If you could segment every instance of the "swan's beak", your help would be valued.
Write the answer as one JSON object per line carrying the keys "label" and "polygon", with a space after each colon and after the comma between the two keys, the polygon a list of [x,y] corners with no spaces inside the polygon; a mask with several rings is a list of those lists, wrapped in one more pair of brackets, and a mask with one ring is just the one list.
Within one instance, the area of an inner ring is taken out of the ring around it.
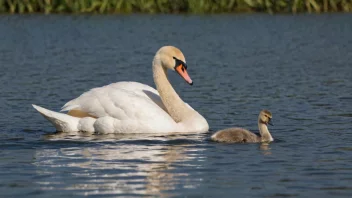
{"label": "swan's beak", "polygon": [[176,72],[188,83],[188,84],[193,85],[193,81],[192,80],[189,76],[186,69],[183,64],[181,64],[175,67]]}

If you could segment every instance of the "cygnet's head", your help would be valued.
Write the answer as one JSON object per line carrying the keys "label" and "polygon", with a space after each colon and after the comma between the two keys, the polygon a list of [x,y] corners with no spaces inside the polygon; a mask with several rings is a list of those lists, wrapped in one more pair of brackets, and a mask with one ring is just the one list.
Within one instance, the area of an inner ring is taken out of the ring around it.
{"label": "cygnet's head", "polygon": [[156,54],[155,59],[159,59],[161,63],[161,64],[164,68],[172,70],[177,72],[188,84],[192,85],[193,83],[187,72],[187,66],[184,55],[183,54],[179,49],[173,46],[164,46],[159,49]]}
{"label": "cygnet's head", "polygon": [[259,115],[259,119],[258,117],[259,122],[267,125],[270,124],[268,125],[273,125],[271,121],[272,117],[272,115],[270,111],[266,110],[262,110]]}

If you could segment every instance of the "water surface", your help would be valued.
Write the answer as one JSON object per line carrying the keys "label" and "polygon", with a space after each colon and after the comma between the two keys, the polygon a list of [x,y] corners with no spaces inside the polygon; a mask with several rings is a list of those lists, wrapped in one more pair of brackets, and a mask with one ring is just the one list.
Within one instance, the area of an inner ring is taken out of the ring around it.
{"label": "water surface", "polygon": [[[327,14],[323,15],[272,16],[261,15],[174,16],[164,15],[68,16],[51,16],[33,15],[0,17],[0,110],[0,197],[53,197],[90,195],[99,197],[128,196],[177,196],[231,197],[235,194],[240,197],[352,197],[352,105],[352,23],[350,14]],[[194,85],[189,87],[177,74],[170,74],[170,80],[181,97],[208,120],[210,132],[202,134],[176,135],[74,135],[56,134],[54,128],[30,106],[35,104],[57,111],[69,100],[92,88],[123,80],[137,81],[153,86],[151,62],[156,51],[163,45],[174,45],[184,51]],[[260,110],[265,108],[272,111],[274,126],[269,128],[276,141],[268,145],[252,144],[220,144],[209,141],[209,136],[217,130],[234,126],[244,127],[257,132],[256,118]]]}

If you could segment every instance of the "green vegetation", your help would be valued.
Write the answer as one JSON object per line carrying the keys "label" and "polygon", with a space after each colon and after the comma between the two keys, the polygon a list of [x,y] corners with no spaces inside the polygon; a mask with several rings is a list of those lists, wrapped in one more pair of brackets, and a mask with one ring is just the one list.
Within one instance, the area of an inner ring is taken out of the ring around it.
{"label": "green vegetation", "polygon": [[0,0],[0,13],[99,13],[103,14],[112,13],[228,13],[251,12],[286,13],[313,12],[348,12],[352,11],[352,0]]}

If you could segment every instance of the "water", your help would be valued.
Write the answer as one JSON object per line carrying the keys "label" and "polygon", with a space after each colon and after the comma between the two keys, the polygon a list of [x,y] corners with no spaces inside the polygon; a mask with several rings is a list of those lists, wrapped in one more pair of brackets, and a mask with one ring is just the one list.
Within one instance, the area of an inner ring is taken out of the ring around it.
{"label": "water", "polygon": [[[97,197],[130,196],[234,197],[340,197],[352,197],[352,105],[352,23],[350,14],[328,14],[324,15],[272,16],[262,15],[174,16],[163,15],[91,16],[43,16],[39,15],[11,16],[4,15],[0,17],[0,107],[1,111],[0,122],[0,197],[52,197],[92,195]],[[189,87],[177,74],[169,74],[175,88],[183,99],[206,118],[210,126],[210,133],[183,135],[74,135],[56,134],[53,127],[30,106],[34,103],[53,110],[59,110],[65,102],[92,88],[123,80],[137,81],[153,86],[151,66],[153,55],[162,45],[175,45],[184,51],[194,85]],[[269,145],[251,144],[222,144],[209,141],[209,136],[217,130],[234,126],[244,127],[257,132],[256,120],[259,111],[265,108],[273,113],[274,126],[269,128],[276,141]]]}

